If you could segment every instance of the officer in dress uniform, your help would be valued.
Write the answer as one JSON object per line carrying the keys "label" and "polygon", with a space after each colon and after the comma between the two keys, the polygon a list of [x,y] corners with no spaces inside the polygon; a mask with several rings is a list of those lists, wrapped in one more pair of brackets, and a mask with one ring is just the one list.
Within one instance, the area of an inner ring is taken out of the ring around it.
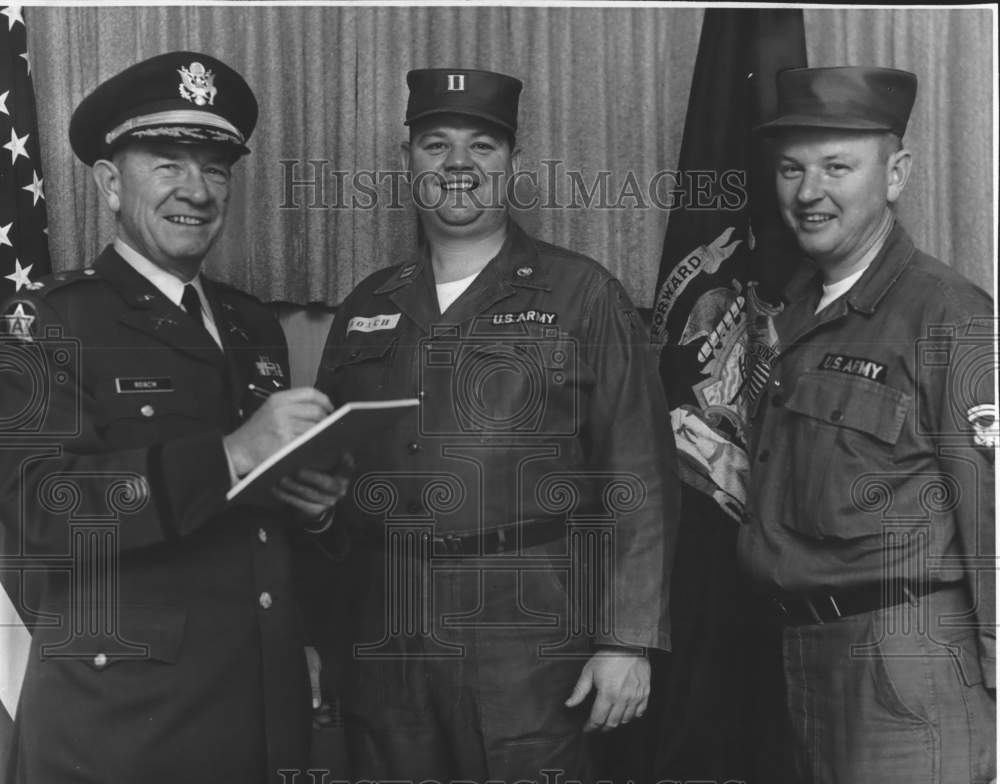
{"label": "officer in dress uniform", "polygon": [[995,322],[990,296],[947,266],[917,249],[893,212],[910,174],[911,154],[901,144],[918,86],[914,74],[886,68],[843,67],[789,70],[778,74],[778,115],[761,128],[773,145],[779,207],[807,259],[786,292],[787,306],[775,321],[780,347],[753,422],[749,516],[738,537],[740,560],[762,592],[769,596],[783,635],[787,704],[801,783],[988,783],[995,773],[995,454],[997,448]]}
{"label": "officer in dress uniform", "polygon": [[353,778],[454,781],[587,780],[593,773],[585,730],[609,730],[644,714],[649,690],[648,648],[669,649],[668,600],[678,496],[671,429],[647,334],[620,283],[594,260],[529,237],[508,215],[504,193],[520,157],[515,142],[520,81],[504,74],[466,69],[429,69],[410,72],[403,163],[410,173],[426,245],[363,281],[336,311],[316,385],[337,401],[418,396],[422,405],[356,458],[358,480],[340,522],[347,527],[353,549],[345,566],[351,599],[347,638],[355,646],[348,657],[344,708]]}
{"label": "officer in dress uniform", "polygon": [[333,507],[344,480],[310,470],[284,480],[271,506],[226,505],[226,493],[237,479],[332,410],[327,396],[310,388],[290,389],[286,342],[275,318],[256,298],[200,274],[201,263],[224,225],[233,166],[244,153],[259,112],[254,95],[240,74],[209,55],[180,50],[145,60],[103,83],[77,106],[69,134],[74,153],[92,169],[100,194],[116,217],[117,237],[88,268],[43,279],[2,307],[2,437],[0,486],[5,537],[50,568],[25,576],[38,616],[18,709],[11,781],[26,782],[206,783],[282,781],[278,769],[306,767],[310,696],[301,629],[292,594],[288,531]]}

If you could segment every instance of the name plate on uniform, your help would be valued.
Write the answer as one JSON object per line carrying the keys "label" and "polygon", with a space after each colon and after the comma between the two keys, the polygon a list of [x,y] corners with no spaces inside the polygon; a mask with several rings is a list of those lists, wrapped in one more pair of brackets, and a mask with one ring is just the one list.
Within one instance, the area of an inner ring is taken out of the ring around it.
{"label": "name plate on uniform", "polygon": [[400,312],[395,314],[381,314],[369,317],[354,317],[350,319],[345,334],[352,331],[369,332],[394,329],[397,325],[401,316]]}
{"label": "name plate on uniform", "polygon": [[116,391],[119,393],[137,393],[160,392],[168,392],[174,390],[173,382],[171,378],[167,377],[159,377],[149,378],[143,377],[141,378],[115,378]]}

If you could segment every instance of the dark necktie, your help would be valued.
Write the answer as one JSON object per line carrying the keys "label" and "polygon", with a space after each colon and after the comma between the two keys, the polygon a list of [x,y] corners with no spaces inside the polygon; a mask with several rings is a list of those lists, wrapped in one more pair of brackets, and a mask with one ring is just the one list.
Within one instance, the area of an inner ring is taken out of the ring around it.
{"label": "dark necktie", "polygon": [[181,304],[194,321],[204,329],[205,325],[202,313],[201,300],[196,288],[191,284],[185,284]]}

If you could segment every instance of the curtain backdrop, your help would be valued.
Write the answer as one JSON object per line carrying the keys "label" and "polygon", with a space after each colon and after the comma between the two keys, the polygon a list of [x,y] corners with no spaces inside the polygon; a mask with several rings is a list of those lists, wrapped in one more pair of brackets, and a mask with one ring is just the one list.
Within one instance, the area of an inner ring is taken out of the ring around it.
{"label": "curtain backdrop", "polygon": [[[648,190],[657,173],[675,168],[703,11],[696,8],[399,7],[233,7],[32,7],[26,10],[41,137],[54,269],[80,268],[111,238],[113,227],[84,166],[72,156],[66,134],[72,109],[95,85],[134,62],[167,50],[184,48],[211,53],[244,73],[261,102],[261,119],[250,143],[253,152],[238,168],[228,228],[208,264],[212,274],[269,301],[338,303],[369,272],[400,260],[414,246],[416,218],[397,174],[408,68],[455,65],[499,70],[524,79],[519,140],[526,169],[537,173],[538,190],[525,183],[518,196],[537,202],[519,216],[529,231],[597,258],[622,279],[639,306],[651,306],[668,210],[655,206]],[[809,65],[871,64],[916,71],[921,86],[906,142],[915,152],[916,170],[899,212],[918,243],[992,291],[994,270],[993,154],[993,17],[988,9],[805,10]],[[659,202],[666,205],[674,179],[660,177]]]}

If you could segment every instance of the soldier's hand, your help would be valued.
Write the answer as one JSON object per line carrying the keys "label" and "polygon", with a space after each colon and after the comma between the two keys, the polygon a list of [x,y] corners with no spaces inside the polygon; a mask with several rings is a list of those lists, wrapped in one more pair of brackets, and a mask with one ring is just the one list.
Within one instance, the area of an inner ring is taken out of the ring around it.
{"label": "soldier's hand", "polygon": [[333,406],[326,395],[311,387],[301,387],[272,394],[247,422],[224,438],[224,444],[237,476],[242,477],[275,452],[333,411]]}
{"label": "soldier's hand", "polygon": [[574,707],[582,703],[592,689],[596,689],[596,697],[584,729],[589,732],[597,729],[608,731],[643,715],[647,707],[650,688],[650,665],[648,659],[642,655],[616,653],[611,650],[601,650],[594,654],[586,663],[570,697],[564,705]]}
{"label": "soldier's hand", "polygon": [[272,490],[275,497],[291,506],[301,513],[309,525],[307,529],[316,532],[327,527],[332,520],[332,511],[334,506],[346,493],[350,479],[350,470],[342,459],[340,468],[328,472],[309,468],[303,468],[291,475],[283,477]]}

